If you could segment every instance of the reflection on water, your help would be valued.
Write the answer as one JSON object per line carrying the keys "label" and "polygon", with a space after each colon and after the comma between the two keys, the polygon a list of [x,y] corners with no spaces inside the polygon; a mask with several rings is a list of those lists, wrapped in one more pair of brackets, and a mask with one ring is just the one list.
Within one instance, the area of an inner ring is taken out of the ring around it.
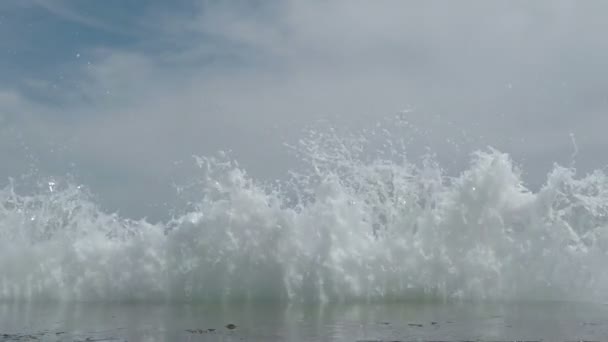
{"label": "reflection on water", "polygon": [[0,303],[0,341],[180,341],[422,341],[456,341],[471,340],[478,341],[535,340],[554,341],[605,340],[608,336],[608,306],[574,303],[467,304],[419,304],[405,303],[385,305],[325,305],[303,306],[275,305],[215,305],[87,304],[16,304]]}

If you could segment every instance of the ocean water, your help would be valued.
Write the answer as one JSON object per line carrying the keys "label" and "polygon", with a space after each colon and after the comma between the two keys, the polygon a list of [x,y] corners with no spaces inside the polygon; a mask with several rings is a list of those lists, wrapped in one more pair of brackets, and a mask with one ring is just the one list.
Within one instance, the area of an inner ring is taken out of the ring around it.
{"label": "ocean water", "polygon": [[0,304],[0,341],[353,341],[483,341],[606,341],[608,337],[608,307],[583,303],[541,302],[537,303],[484,304],[458,303],[328,304],[303,305],[251,304],[177,304],[109,303]]}
{"label": "ocean water", "polygon": [[[0,297],[3,323],[16,312],[26,321],[42,314],[60,318],[74,311],[65,305],[75,305],[94,317],[99,306],[102,317],[122,307],[129,318],[150,305],[159,308],[159,322],[167,322],[175,309],[180,315],[192,305],[213,305],[224,307],[270,305],[280,328],[289,334],[299,324],[276,307],[299,305],[339,310],[342,320],[323,315],[309,322],[315,329],[346,329],[350,307],[373,316],[373,304],[390,311],[394,303],[402,303],[398,310],[428,303],[441,304],[447,315],[456,303],[477,303],[464,311],[473,312],[487,303],[537,303],[563,301],[600,305],[608,301],[608,273],[605,266],[608,254],[608,179],[601,169],[579,177],[574,168],[555,166],[540,189],[531,190],[522,182],[522,170],[506,153],[489,148],[471,153],[470,165],[460,174],[448,175],[431,155],[415,160],[408,159],[407,147],[389,139],[377,145],[364,135],[343,137],[331,133],[313,133],[291,148],[302,162],[285,181],[267,182],[253,178],[228,154],[195,158],[201,175],[195,183],[177,189],[191,198],[187,206],[178,209],[172,219],[157,223],[132,220],[101,210],[83,185],[54,180],[40,181],[34,191],[21,192],[16,181],[0,191]],[[424,322],[424,329],[428,329],[432,316],[411,317]],[[509,308],[515,320],[521,317],[517,308]],[[546,310],[549,319],[559,320],[553,310]],[[214,315],[214,328],[226,322]],[[162,323],[181,331],[181,323]],[[184,323],[196,318],[183,313]],[[391,321],[388,313],[376,320]],[[417,328],[397,323],[398,329]],[[474,331],[474,322],[463,326]],[[58,312],[44,311],[44,304]],[[490,321],[483,321],[479,327],[487,327]],[[79,323],[80,316],[68,318]],[[394,317],[405,318],[401,311]]]}

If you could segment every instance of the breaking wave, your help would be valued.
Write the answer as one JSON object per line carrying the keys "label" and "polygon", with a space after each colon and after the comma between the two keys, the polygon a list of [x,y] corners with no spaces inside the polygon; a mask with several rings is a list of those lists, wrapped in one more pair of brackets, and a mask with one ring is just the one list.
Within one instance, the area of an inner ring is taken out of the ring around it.
{"label": "breaking wave", "polygon": [[371,144],[360,138],[314,133],[293,148],[304,165],[292,172],[288,182],[268,183],[254,179],[226,154],[196,159],[201,173],[198,184],[191,186],[199,196],[186,211],[163,223],[130,220],[100,210],[86,190],[73,184],[45,183],[46,189],[27,194],[17,192],[13,183],[0,191],[0,300],[132,301],[252,301],[263,300],[293,302],[418,300],[545,300],[558,299],[602,301],[607,299],[608,275],[605,264],[608,256],[608,180],[602,170],[577,178],[574,169],[555,166],[538,192],[524,187],[519,169],[507,154],[491,149],[473,153],[469,167],[457,177],[448,177],[431,155],[418,162],[408,160],[403,150],[387,143],[380,153],[369,153]]}

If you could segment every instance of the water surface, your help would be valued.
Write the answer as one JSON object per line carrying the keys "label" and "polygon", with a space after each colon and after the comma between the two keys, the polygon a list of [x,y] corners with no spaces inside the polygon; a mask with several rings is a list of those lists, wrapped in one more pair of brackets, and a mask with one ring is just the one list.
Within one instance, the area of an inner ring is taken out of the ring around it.
{"label": "water surface", "polygon": [[417,304],[409,303],[368,305],[312,305],[308,306],[252,304],[248,305],[126,304],[0,304],[0,340],[5,341],[379,341],[512,341],[516,340],[537,341],[604,341],[608,339],[608,306],[593,304],[544,302],[540,303],[497,304]]}

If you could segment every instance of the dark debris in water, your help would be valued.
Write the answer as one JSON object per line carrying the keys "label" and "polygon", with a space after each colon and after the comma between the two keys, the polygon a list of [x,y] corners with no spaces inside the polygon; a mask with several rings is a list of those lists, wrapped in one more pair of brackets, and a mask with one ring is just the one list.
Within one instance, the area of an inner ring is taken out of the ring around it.
{"label": "dark debris in water", "polygon": [[24,334],[15,334],[1,333],[0,336],[0,341],[13,341],[17,342],[26,341],[37,341],[41,339],[45,334],[46,333]]}
{"label": "dark debris in water", "polygon": [[61,341],[86,342],[92,342],[115,341],[123,341],[119,339],[112,337],[96,337],[72,338],[66,339],[65,334],[66,336],[66,331],[58,331],[56,332],[49,332],[27,333],[16,334],[0,333],[0,342],[19,342],[50,341],[57,341],[58,337]]}
{"label": "dark debris in water", "polygon": [[[200,329],[186,329],[185,331],[192,334],[203,334],[214,333],[218,330],[215,328],[202,329],[198,328]],[[234,324],[230,323],[225,326],[225,328],[229,330],[233,330],[237,328],[238,327]]]}
{"label": "dark debris in water", "polygon": [[192,334],[201,334],[212,333],[216,331],[216,329],[212,328],[208,328],[210,329],[186,329],[186,331]]}

